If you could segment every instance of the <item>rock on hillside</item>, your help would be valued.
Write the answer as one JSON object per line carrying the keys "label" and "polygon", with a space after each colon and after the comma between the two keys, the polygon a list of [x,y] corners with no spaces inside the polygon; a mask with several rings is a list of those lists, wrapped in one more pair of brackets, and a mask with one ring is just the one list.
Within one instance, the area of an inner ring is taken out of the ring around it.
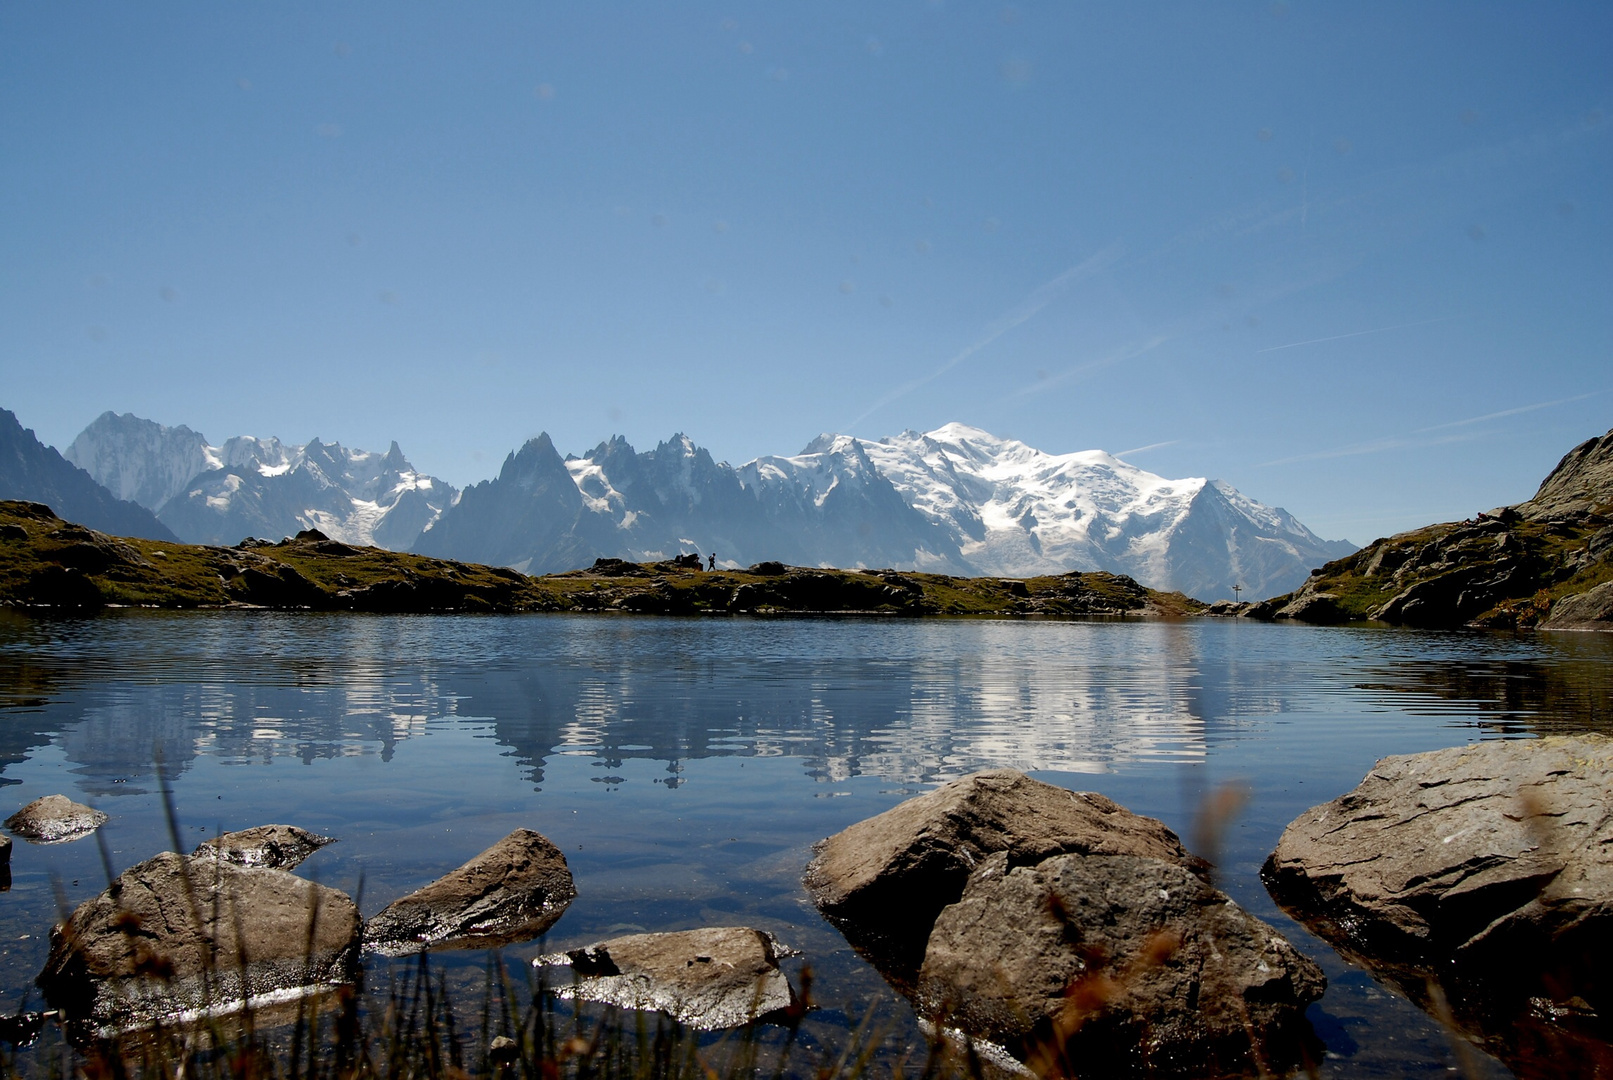
{"label": "rock on hillside", "polygon": [[73,520],[112,534],[173,541],[176,535],[143,507],[116,497],[81,468],[76,467],[54,449],[41,444],[32,430],[24,429],[12,412],[0,408],[0,500],[20,500],[50,504]]}
{"label": "rock on hillside", "polygon": [[1327,622],[1370,619],[1403,625],[1433,627],[1470,625],[1507,628],[1542,626],[1548,629],[1613,629],[1613,612],[1599,587],[1613,579],[1613,433],[1582,443],[1562,459],[1531,500],[1460,522],[1440,524],[1378,540],[1355,554],[1320,567],[1295,593],[1214,613]]}

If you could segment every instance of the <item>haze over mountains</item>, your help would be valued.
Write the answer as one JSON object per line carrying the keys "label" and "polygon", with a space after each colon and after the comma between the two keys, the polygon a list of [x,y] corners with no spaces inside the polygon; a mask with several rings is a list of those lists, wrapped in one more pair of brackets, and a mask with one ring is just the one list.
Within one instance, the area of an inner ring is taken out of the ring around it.
{"label": "haze over mountains", "polygon": [[1234,584],[1256,598],[1298,587],[1311,568],[1356,550],[1346,541],[1323,541],[1285,511],[1258,503],[1218,480],[1161,478],[1097,450],[1055,456],[959,423],[874,441],[824,434],[793,456],[764,456],[736,467],[718,460],[681,433],[642,453],[617,436],[581,456],[562,456],[545,434],[509,454],[498,476],[460,491],[413,468],[395,443],[382,455],[315,440],[302,446],[242,436],[213,447],[199,432],[108,412],[83,431],[65,454],[113,493],[144,505],[184,541],[227,545],[250,535],[274,539],[313,527],[336,539],[543,573],[579,568],[602,556],[647,561],[698,550],[732,567],[770,559],[798,565],[916,569],[963,575],[1027,576],[1076,570],[1124,573],[1153,588],[1177,589],[1204,600],[1232,598]]}

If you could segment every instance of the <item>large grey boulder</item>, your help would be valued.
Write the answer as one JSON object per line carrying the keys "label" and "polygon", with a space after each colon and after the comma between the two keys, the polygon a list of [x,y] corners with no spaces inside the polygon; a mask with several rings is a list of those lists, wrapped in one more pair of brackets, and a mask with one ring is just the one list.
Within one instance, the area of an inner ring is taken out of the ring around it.
{"label": "large grey boulder", "polygon": [[961,900],[942,911],[931,934],[919,979],[919,1012],[1007,1048],[1041,1075],[1237,1075],[1280,1071],[1296,1062],[1309,1029],[1302,1012],[1326,990],[1322,971],[1273,929],[1177,863],[1129,855],[1056,855],[1034,866],[1011,867],[1005,852],[988,858],[970,878]]}
{"label": "large grey boulder", "polygon": [[485,947],[535,938],[552,927],[577,893],[563,854],[551,841],[533,830],[517,829],[493,846],[450,873],[392,903],[368,922],[364,934],[367,946],[385,955],[402,955],[433,947]]}
{"label": "large grey boulder", "polygon": [[1057,854],[1131,854],[1166,860],[1203,876],[1207,865],[1188,852],[1174,833],[1157,820],[1138,816],[1099,794],[1072,791],[1037,781],[1011,769],[975,773],[858,823],[820,842],[803,880],[820,911],[899,988],[909,986],[920,965],[934,923],[941,910],[961,897],[970,874],[991,854],[1005,852],[1010,866],[1033,865]]}
{"label": "large grey boulder", "polygon": [[1463,1029],[1526,1073],[1531,1060],[1560,1064],[1598,1053],[1613,1067],[1613,972],[1607,961],[1613,954],[1613,739],[1598,734],[1495,742],[1380,760],[1355,790],[1303,814],[1289,825],[1261,873],[1273,897],[1312,930],[1432,1010],[1445,1009],[1429,986],[1435,981]]}
{"label": "large grey boulder", "polygon": [[194,850],[193,855],[211,855],[239,865],[274,868],[288,870],[293,869],[319,848],[334,842],[334,838],[319,835],[294,826],[271,824],[223,834],[205,841]]}
{"label": "large grey boulder", "polygon": [[76,802],[59,793],[35,799],[4,821],[5,826],[17,835],[35,843],[59,843],[78,839],[92,832],[108,820],[107,814]]}
{"label": "large grey boulder", "polygon": [[64,925],[53,927],[47,963],[36,981],[50,1003],[71,1021],[102,1033],[237,1010],[248,1002],[282,1001],[348,981],[354,974],[361,926],[356,906],[344,894],[279,870],[241,867],[217,858],[162,853],[123,872],[104,893],[81,904]]}
{"label": "large grey boulder", "polygon": [[1549,617],[1539,628],[1547,630],[1613,630],[1613,580],[1598,585],[1584,592],[1563,597],[1553,605]]}
{"label": "large grey boulder", "polygon": [[796,1002],[790,984],[778,965],[779,958],[795,954],[767,932],[746,927],[725,927],[624,936],[562,953],[541,957],[533,963],[540,968],[570,967],[575,981],[553,988],[558,996],[602,1003],[635,1010],[663,1012],[684,1025],[707,1030],[742,1025],[789,1008]]}

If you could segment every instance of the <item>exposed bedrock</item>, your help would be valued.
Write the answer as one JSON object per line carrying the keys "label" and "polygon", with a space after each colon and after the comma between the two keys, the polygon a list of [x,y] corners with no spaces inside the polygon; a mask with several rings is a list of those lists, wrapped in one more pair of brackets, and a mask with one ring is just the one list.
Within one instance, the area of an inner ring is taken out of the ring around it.
{"label": "exposed bedrock", "polygon": [[779,958],[796,954],[765,931],[744,927],[724,927],[625,936],[537,959],[534,964],[541,968],[570,968],[574,981],[554,987],[559,996],[608,1004],[630,1009],[659,1011],[688,1026],[706,1030],[743,1025],[789,1008],[796,1002],[788,980],[778,965]]}
{"label": "exposed bedrock", "polygon": [[1039,1070],[1110,1076],[1233,1075],[1286,1068],[1300,1060],[1311,1032],[1302,1011],[1326,989],[1321,971],[1273,930],[1207,883],[1208,867],[1159,821],[1133,814],[1100,794],[1067,791],[1006,769],[964,777],[821,841],[804,880],[819,909],[896,988],[912,998],[922,1017],[1001,1047]]}
{"label": "exposed bedrock", "polygon": [[123,872],[104,893],[80,905],[64,925],[53,927],[47,963],[36,981],[48,1000],[68,1020],[93,1032],[114,1031],[238,1009],[249,996],[256,1005],[292,998],[350,980],[355,970],[361,924],[355,904],[344,894],[280,870],[244,867],[213,857],[184,856],[166,851]]}
{"label": "exposed bedrock", "polygon": [[535,938],[555,924],[577,893],[563,854],[546,838],[533,830],[518,829],[465,864],[420,889],[399,899],[369,920],[364,932],[366,946],[386,955],[402,955],[434,947],[487,947]]}
{"label": "exposed bedrock", "polygon": [[1613,1075],[1613,980],[1607,961],[1613,954],[1613,740],[1601,734],[1490,742],[1379,761],[1356,789],[1290,823],[1261,873],[1275,900],[1313,931],[1438,1015],[1443,997],[1463,1030],[1524,1075]]}

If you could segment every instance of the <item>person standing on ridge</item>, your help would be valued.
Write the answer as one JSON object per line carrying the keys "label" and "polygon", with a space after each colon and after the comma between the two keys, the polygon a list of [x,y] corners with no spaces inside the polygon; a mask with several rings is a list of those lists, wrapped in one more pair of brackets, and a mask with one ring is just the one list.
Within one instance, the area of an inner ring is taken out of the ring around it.
{"label": "person standing on ridge", "polygon": [[709,557],[708,570],[715,571],[716,567],[716,557],[715,553],[711,553]]}

